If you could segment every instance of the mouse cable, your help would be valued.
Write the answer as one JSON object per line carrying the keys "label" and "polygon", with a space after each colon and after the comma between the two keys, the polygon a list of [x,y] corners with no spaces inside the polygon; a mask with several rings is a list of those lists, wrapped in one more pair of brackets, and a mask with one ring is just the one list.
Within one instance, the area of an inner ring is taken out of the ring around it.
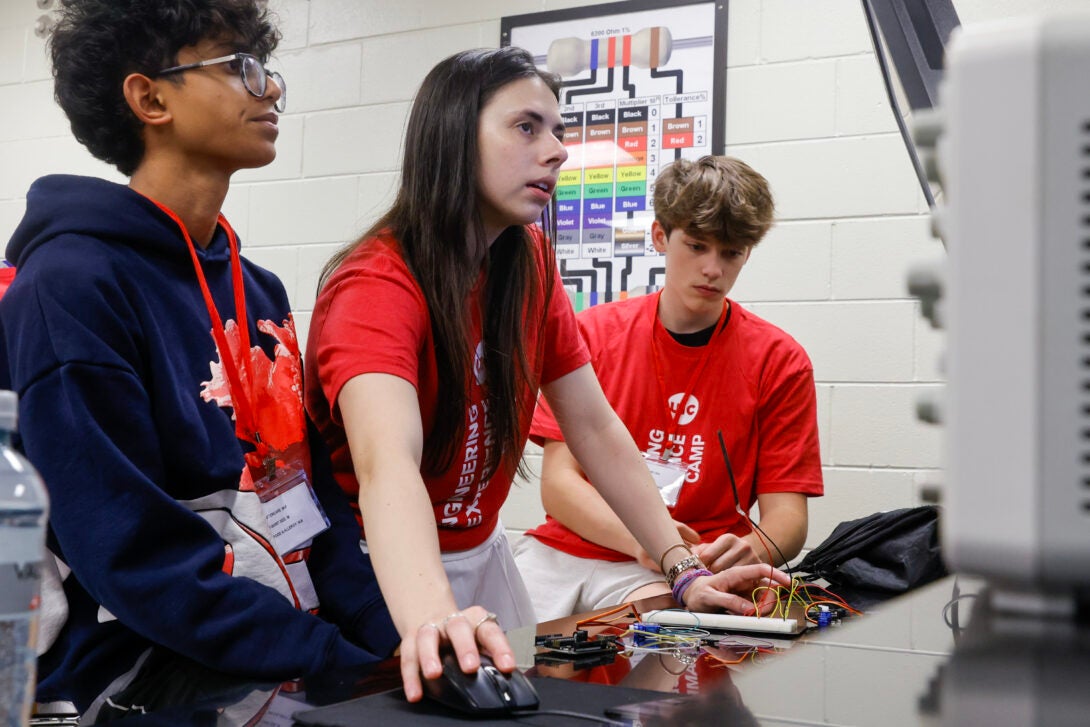
{"label": "mouse cable", "polygon": [[588,714],[563,710],[518,710],[508,713],[510,716],[518,718],[525,717],[532,717],[540,715],[560,716],[584,720],[615,727],[624,727],[626,723],[613,720],[606,718]]}

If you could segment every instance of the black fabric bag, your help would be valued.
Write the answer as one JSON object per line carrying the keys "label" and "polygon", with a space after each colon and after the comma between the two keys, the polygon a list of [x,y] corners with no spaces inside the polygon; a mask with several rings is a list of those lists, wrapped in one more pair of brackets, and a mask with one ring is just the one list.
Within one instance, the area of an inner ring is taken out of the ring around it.
{"label": "black fabric bag", "polygon": [[816,578],[823,578],[835,587],[881,592],[889,594],[902,593],[945,576],[947,571],[942,560],[938,534],[938,508],[931,505],[883,512],[839,524],[825,541],[808,553],[795,569]]}

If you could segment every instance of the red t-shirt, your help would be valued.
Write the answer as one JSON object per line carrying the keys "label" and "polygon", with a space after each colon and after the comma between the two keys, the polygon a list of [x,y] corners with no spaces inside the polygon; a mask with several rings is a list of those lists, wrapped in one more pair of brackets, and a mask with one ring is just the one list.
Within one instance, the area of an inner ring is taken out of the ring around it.
{"label": "red t-shirt", "polygon": [[[659,455],[671,435],[689,472],[671,516],[697,530],[706,543],[729,531],[740,536],[750,531],[738,514],[716,432],[723,433],[743,508],[749,511],[758,493],[797,492],[813,497],[823,494],[816,411],[816,396],[810,360],[800,345],[783,331],[731,301],[729,317],[704,348],[679,345],[656,318],[658,295],[649,295],[590,308],[578,315],[579,328],[591,351],[593,365],[606,396],[642,451]],[[549,516],[546,523],[528,532],[545,544],[575,556],[614,561],[632,560],[626,555],[585,540]],[[564,439],[546,403],[540,399],[533,421],[530,438],[539,442]],[[672,420],[666,406],[677,407],[705,352],[709,357],[679,418]]]}
{"label": "red t-shirt", "polygon": [[[397,240],[382,235],[360,246],[331,277],[318,297],[310,328],[306,360],[306,402],[308,411],[330,446],[335,476],[358,512],[358,488],[336,399],[348,380],[363,373],[387,373],[404,379],[416,387],[425,439],[433,428],[438,389],[434,342],[424,295],[402,258]],[[499,471],[487,480],[481,478],[487,450],[493,439],[485,404],[485,391],[473,370],[469,372],[465,440],[451,467],[439,476],[424,476],[435,515],[442,551],[463,550],[481,544],[497,525],[499,511],[508,494],[513,473]],[[530,304],[526,318],[525,350],[532,373],[544,385],[589,362],[589,355],[581,338],[557,271],[544,325],[540,325],[544,294]],[[470,330],[474,352],[475,370],[479,370],[482,334],[478,303],[484,277],[474,289]],[[538,271],[544,280],[545,264],[554,265],[539,228],[529,227],[537,251]],[[531,415],[525,414],[522,431],[528,431]],[[537,393],[528,389],[522,395],[532,398]]]}

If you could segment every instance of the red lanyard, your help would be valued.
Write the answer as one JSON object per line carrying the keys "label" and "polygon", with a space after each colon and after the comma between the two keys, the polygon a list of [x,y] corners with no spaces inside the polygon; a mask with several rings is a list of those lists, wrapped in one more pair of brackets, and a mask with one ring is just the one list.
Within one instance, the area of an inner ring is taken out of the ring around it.
{"label": "red lanyard", "polygon": [[236,361],[228,341],[224,326],[215,304],[193,242],[183,222],[175,212],[161,203],[149,197],[151,201],[177,224],[187,244],[194,269],[212,324],[212,334],[218,347],[222,365],[229,382],[236,423],[236,436],[255,445],[258,455],[263,462],[269,460],[270,454],[268,446],[262,442],[252,404],[252,386],[254,382],[251,370],[250,346],[242,271],[237,242],[237,236],[221,212],[218,217],[218,224],[222,226],[227,234],[231,257],[232,281],[241,360]]}
{"label": "red lanyard", "polygon": [[673,455],[673,442],[677,432],[681,415],[691,396],[698,380],[707,364],[712,350],[712,342],[721,329],[729,313],[729,305],[724,297],[723,309],[713,331],[711,340],[706,344],[699,360],[693,370],[684,390],[676,411],[671,410],[668,402],[667,391],[655,333],[660,292],[651,311],[651,341],[652,357],[662,402],[671,425],[670,429],[665,439],[665,445],[662,451],[661,460],[666,461]]}

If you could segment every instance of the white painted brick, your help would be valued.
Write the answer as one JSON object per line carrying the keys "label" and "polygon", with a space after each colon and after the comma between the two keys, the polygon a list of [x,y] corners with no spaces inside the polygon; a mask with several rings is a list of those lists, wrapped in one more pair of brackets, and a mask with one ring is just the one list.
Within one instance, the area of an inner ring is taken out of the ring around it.
{"label": "white painted brick", "polygon": [[229,188],[227,195],[221,208],[222,213],[240,238],[242,249],[247,251],[254,246],[250,239],[250,185],[233,183]]}
{"label": "white painted brick", "polygon": [[0,199],[23,198],[31,182],[43,175],[59,173],[96,176],[120,183],[127,183],[127,179],[110,166],[94,158],[71,135],[55,138],[0,142],[0,157],[3,161],[3,170],[0,174]]}
{"label": "white painted brick", "polygon": [[277,51],[279,53],[290,50],[300,49],[306,47],[309,18],[310,0],[271,0],[269,7],[275,17],[276,25],[282,35]]}
{"label": "white painted brick", "polygon": [[27,81],[48,80],[52,83],[52,68],[45,39],[39,38],[29,28],[26,32],[25,52],[23,74],[23,79]]}
{"label": "white painted brick", "polygon": [[513,484],[507,499],[500,512],[503,524],[509,533],[519,533],[537,526],[545,521],[545,512],[541,504],[540,493],[540,472],[541,448],[532,443],[528,443],[524,452],[524,457],[528,470],[528,478],[518,477]]}
{"label": "white painted brick", "polygon": [[0,244],[4,247],[0,249],[0,257],[3,257],[3,249],[21,220],[25,212],[25,200],[20,199],[18,200],[8,200],[0,201]]}
{"label": "white painted brick", "polygon": [[545,511],[541,504],[540,491],[540,480],[536,477],[529,481],[519,477],[513,483],[507,499],[501,509],[500,515],[506,530],[520,534],[545,522]]}
{"label": "white painted brick", "polygon": [[[436,27],[443,28],[463,23],[478,22],[540,11],[544,9],[542,0],[476,0],[464,3],[445,2],[444,0],[404,0],[400,4],[406,12],[412,12],[416,19],[411,25],[398,27],[396,24],[403,22],[405,16],[397,18],[387,15],[387,19],[395,23],[387,32],[399,32],[407,29]],[[496,33],[489,45],[495,47],[500,43],[498,23]],[[584,2],[579,5],[601,4]]]}
{"label": "white painted brick", "polygon": [[732,0],[728,6],[727,63],[729,68],[752,65],[760,62],[761,14],[761,0]]}
{"label": "white painted brick", "polygon": [[832,224],[828,222],[778,223],[753,250],[730,295],[741,302],[799,300],[827,300],[830,294],[829,260]]}
{"label": "white painted brick", "polygon": [[782,220],[845,217],[917,213],[920,194],[915,176],[901,137],[890,135],[729,147],[727,152],[743,159],[768,179],[776,195],[778,216]]}
{"label": "white painted brick", "polygon": [[[870,647],[907,650],[912,648],[912,635],[913,625],[911,617],[906,613],[902,618],[891,618],[887,621],[867,618],[854,619],[850,622],[851,632],[850,638],[840,637],[836,645],[840,650],[856,648],[856,644],[866,644]],[[928,624],[932,629],[935,627],[934,608],[930,610],[931,620]],[[895,601],[895,609],[904,607],[907,612],[911,607]],[[883,604],[883,609],[888,608],[887,604]]]}
{"label": "white painted brick", "polygon": [[237,183],[291,179],[297,179],[301,174],[303,161],[303,145],[305,118],[301,115],[286,115],[279,119],[278,126],[280,131],[276,143],[276,159],[264,167],[241,170],[234,175],[233,181]]}
{"label": "white painted brick", "polygon": [[305,311],[293,310],[293,317],[295,321],[298,341],[301,353],[305,354],[307,342],[312,315],[311,311]]}
{"label": "white painted brick", "polygon": [[361,233],[372,224],[388,210],[395,198],[399,181],[399,173],[383,173],[363,175],[359,179],[359,191],[358,214]]}
{"label": "white painted brick", "polygon": [[308,245],[299,248],[297,271],[297,278],[294,288],[293,307],[302,310],[313,310],[317,292],[317,286],[321,271],[328,260],[335,252],[343,247],[344,243],[319,245]]}
{"label": "white painted brick", "polygon": [[[836,114],[836,135],[856,135],[898,131],[895,119],[886,94],[877,62],[873,54],[836,59],[836,90],[835,94]],[[908,108],[906,104],[900,108]]]}
{"label": "white painted brick", "polygon": [[6,0],[0,7],[0,28],[33,28],[37,18],[46,13],[38,8],[35,0]]}
{"label": "white painted brick", "polygon": [[251,190],[250,209],[251,245],[268,245],[340,242],[354,236],[357,227],[356,208],[358,185],[354,177],[274,183],[254,186]]}
{"label": "white painted brick", "polygon": [[52,82],[38,82],[0,86],[0,108],[5,109],[5,113],[0,114],[0,141],[7,141],[41,138],[70,134],[70,126],[60,107],[54,102]]}
{"label": "white painted brick", "polygon": [[[886,608],[901,608],[909,611],[906,620],[911,633],[910,648],[915,651],[950,652],[954,647],[953,640],[955,633],[938,622],[935,618],[935,607],[930,604],[939,603],[928,598],[921,598],[920,600],[906,599],[895,607],[892,603]],[[956,596],[952,583],[939,581],[922,587],[943,595],[943,603]],[[979,591],[984,584],[979,582],[966,584],[971,586],[973,591]],[[961,611],[962,627],[970,609]]]}
{"label": "white painted brick", "polygon": [[823,470],[825,489],[824,497],[809,499],[809,527],[806,545],[810,548],[816,547],[831,534],[832,530],[841,522],[856,519],[877,512],[906,507],[913,507],[920,503],[916,493],[915,470],[863,469],[849,469],[826,466]]}
{"label": "white painted brick", "polygon": [[937,385],[909,385],[887,386],[839,384],[833,387],[831,398],[831,456],[826,465],[903,467],[910,468],[936,468],[940,466],[941,427],[920,423],[915,415],[917,398],[922,394],[932,394],[942,390]]}
{"label": "white painted brick", "polygon": [[941,259],[944,255],[941,243],[930,237],[928,217],[923,216],[902,218],[881,218],[835,221],[832,226],[832,296],[836,299],[908,298],[907,279],[909,269],[926,260]]}
{"label": "white painted brick", "polygon": [[765,61],[781,61],[849,55],[871,50],[871,43],[860,3],[855,0],[764,0],[762,7],[761,28],[761,52]]}
{"label": "white painted brick", "polygon": [[368,21],[368,10],[363,3],[356,0],[310,0],[310,10],[308,22],[308,38],[310,43],[327,43],[362,37],[371,33]]}
{"label": "white painted brick", "polygon": [[293,113],[350,107],[359,104],[362,50],[358,43],[342,43],[335,45],[316,47],[280,54],[282,72],[289,89],[288,109]]}
{"label": "white painted brick", "polygon": [[502,45],[501,32],[501,24],[500,15],[490,20],[484,19],[473,22],[478,28],[481,40],[476,47],[492,48],[496,48]]}
{"label": "white painted brick", "polygon": [[289,303],[293,309],[296,308],[296,302],[293,292],[297,287],[298,275],[299,248],[294,246],[284,246],[282,247],[250,247],[245,250],[244,255],[254,263],[275,274],[282,281],[289,298]]}
{"label": "white painted brick", "polygon": [[[947,656],[907,651],[895,655],[883,650],[871,650],[856,648],[827,648],[824,663],[826,671],[825,690],[827,705],[824,716],[829,724],[878,725],[885,727],[915,727],[922,723],[919,707],[920,692],[904,685],[924,685],[930,682],[946,660]],[[932,612],[930,624],[939,616]],[[858,697],[863,693],[867,694],[866,700]]]}
{"label": "white painted brick", "polygon": [[[356,0],[311,0],[310,39],[311,44],[334,42],[349,39],[398,33],[425,28],[439,28],[539,11],[543,8],[540,0],[477,0],[471,3],[457,3],[444,0],[402,0],[398,2],[361,3]],[[499,44],[499,32],[491,44]]]}
{"label": "white painted brick", "polygon": [[759,142],[828,137],[835,134],[836,102],[836,60],[824,60],[771,65],[753,66],[727,70],[726,144],[730,145]]}
{"label": "white painted brick", "polygon": [[753,312],[781,327],[802,344],[812,360],[816,379],[823,382],[890,382],[911,381],[914,372],[913,335],[915,320],[914,304],[909,301],[879,301],[864,303],[816,303],[812,304],[768,303],[748,306]]}
{"label": "white painted brick", "polygon": [[831,461],[830,447],[831,435],[831,398],[832,386],[828,384],[817,383],[815,387],[816,391],[817,413],[819,432],[820,457],[823,463]]}
{"label": "white painted brick", "polygon": [[414,96],[424,77],[437,62],[456,52],[476,47],[495,46],[499,33],[484,39],[481,24],[472,24],[365,39],[362,45],[362,87],[359,93],[363,103],[385,103],[393,101],[408,101]]}
{"label": "white painted brick", "polygon": [[23,62],[25,50],[25,37],[27,33],[26,28],[16,27],[2,27],[0,31],[0,84],[18,83],[22,80]]}
{"label": "white painted brick", "polygon": [[[918,702],[921,695],[904,684],[927,684],[936,679],[950,649],[949,629],[942,629],[942,622],[932,605],[917,620],[914,613],[902,613],[876,626],[870,618],[850,619],[845,636],[851,643],[837,643],[837,627],[828,630],[801,649],[791,651],[791,666],[807,677],[792,681],[789,698],[785,698],[783,681],[768,677],[766,671],[747,667],[730,673],[735,687],[746,696],[746,703],[765,727],[814,724],[837,725],[881,725],[885,727],[913,727],[926,722]],[[928,649],[912,644],[916,629],[937,633],[937,638],[930,641]],[[882,605],[882,610],[910,609],[897,601]],[[860,693],[867,694],[867,699],[859,699]],[[943,643],[936,649],[931,643]]]}
{"label": "white painted brick", "polygon": [[350,110],[321,113],[309,116],[305,124],[303,169],[305,176],[319,176],[341,174],[355,174],[394,170],[400,164],[403,130],[408,111],[408,104],[399,103],[355,108]]}
{"label": "white painted brick", "polygon": [[[917,315],[915,337],[915,373],[914,380],[922,382],[942,382],[946,381],[945,364],[945,359],[947,347],[945,334],[943,330],[933,328],[930,322],[921,315]],[[916,307],[918,311],[921,304],[917,303]]]}
{"label": "white painted brick", "polygon": [[825,708],[826,677],[825,654],[827,648],[816,641],[806,644],[804,648],[793,648],[790,654],[791,662],[806,677],[793,680],[788,688],[782,680],[767,678],[761,668],[745,668],[730,671],[730,676],[733,688],[737,688],[748,705],[777,705],[773,715],[769,709],[759,710],[760,724],[766,727],[784,727],[788,724],[797,725],[821,723]]}
{"label": "white painted brick", "polygon": [[611,0],[551,0],[543,0],[539,9],[545,11],[551,11],[565,9],[586,7],[613,1]]}

